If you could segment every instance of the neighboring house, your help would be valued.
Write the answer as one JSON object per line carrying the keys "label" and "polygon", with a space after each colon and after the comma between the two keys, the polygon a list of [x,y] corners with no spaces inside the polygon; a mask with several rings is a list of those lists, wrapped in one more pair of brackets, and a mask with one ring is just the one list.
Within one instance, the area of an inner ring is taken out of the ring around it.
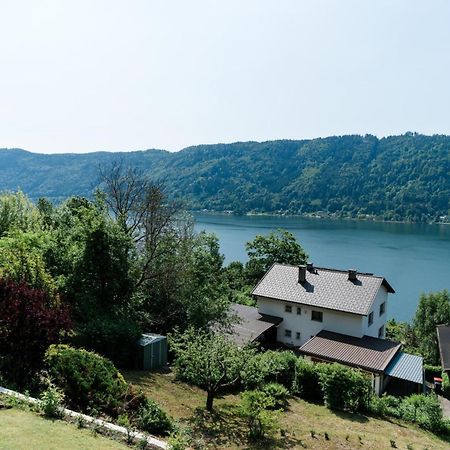
{"label": "neighboring house", "polygon": [[[385,278],[351,270],[347,271],[315,267],[311,264],[300,266],[274,264],[251,292],[257,303],[253,314],[246,310],[247,316],[258,317],[257,322],[246,320],[243,314],[236,311],[247,331],[245,340],[250,341],[249,337],[258,334],[258,340],[271,338],[265,333],[276,328],[276,340],[294,349],[313,361],[337,362],[359,368],[371,374],[375,393],[381,394],[388,383],[394,379],[401,380],[402,386],[406,383],[412,383],[411,390],[420,391],[423,383],[422,358],[402,353],[400,344],[385,339],[388,299],[388,294],[395,292]],[[272,318],[265,332],[257,334],[265,317]],[[239,329],[235,328],[234,333],[239,336]],[[252,328],[252,333],[248,333],[248,328]]]}
{"label": "neighboring house", "polygon": [[442,370],[448,374],[446,375],[450,375],[450,325],[443,324],[437,326],[437,335],[441,362]]}

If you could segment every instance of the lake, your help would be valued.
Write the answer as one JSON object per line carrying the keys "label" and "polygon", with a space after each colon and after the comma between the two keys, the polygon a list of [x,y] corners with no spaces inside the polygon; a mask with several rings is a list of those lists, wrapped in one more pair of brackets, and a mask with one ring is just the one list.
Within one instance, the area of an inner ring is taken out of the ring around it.
{"label": "lake", "polygon": [[387,223],[362,221],[315,219],[311,218],[256,216],[236,216],[195,214],[196,229],[214,233],[219,237],[222,250],[228,263],[234,260],[246,261],[245,243],[251,240],[258,234],[268,234],[272,229],[283,228],[293,233],[309,255],[312,262],[317,266],[344,269],[354,268],[360,271],[369,272],[385,277],[397,292],[390,296],[388,316],[403,321],[409,321],[414,316],[420,293],[450,288],[450,225],[438,225]]}

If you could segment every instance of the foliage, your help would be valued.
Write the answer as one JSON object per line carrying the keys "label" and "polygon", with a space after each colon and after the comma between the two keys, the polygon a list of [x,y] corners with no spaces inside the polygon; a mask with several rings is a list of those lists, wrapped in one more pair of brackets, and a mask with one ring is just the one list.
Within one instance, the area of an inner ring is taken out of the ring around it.
{"label": "foliage", "polygon": [[51,345],[45,354],[45,361],[48,372],[57,386],[63,390],[69,407],[81,411],[93,413],[105,413],[115,417],[126,392],[127,386],[122,376],[111,362],[97,354],[83,349],[78,349],[65,345]]}
{"label": "foliage", "polygon": [[418,343],[418,347],[426,362],[435,365],[439,364],[439,351],[437,339],[436,325],[450,323],[450,293],[446,290],[421,295],[415,317],[413,321],[413,329]]}
{"label": "foliage", "polygon": [[305,252],[292,233],[285,230],[279,229],[279,230],[270,232],[267,236],[257,235],[253,241],[247,243],[246,248],[249,259],[245,266],[247,277],[250,282],[256,282],[261,278],[274,263],[283,263],[295,265],[304,264],[308,257]]}
{"label": "foliage", "polygon": [[445,398],[450,399],[450,380],[448,375],[446,372],[442,372],[442,394]]}
{"label": "foliage", "polygon": [[374,413],[380,416],[393,416],[410,422],[417,423],[420,427],[435,433],[446,432],[446,424],[443,418],[442,408],[436,395],[432,394],[417,394],[402,398],[390,396],[377,397],[373,396],[370,403],[370,410]]}
{"label": "foliage", "polygon": [[274,409],[276,404],[275,399],[265,392],[256,390],[257,391],[246,391],[241,394],[241,398],[242,400],[240,413],[247,421],[249,429],[249,438],[256,440],[266,437],[272,437],[279,428],[278,419],[280,414],[279,410]]}
{"label": "foliage", "polygon": [[293,393],[306,400],[318,402],[323,402],[324,397],[320,382],[320,374],[322,366],[321,364],[314,364],[303,358],[297,358],[295,369],[295,377],[293,387]]}
{"label": "foliage", "polygon": [[295,368],[298,358],[292,351],[266,351],[264,352],[256,353],[248,362],[244,368],[241,375],[242,383],[246,389],[250,389],[261,388],[264,384],[272,382],[280,383],[289,390],[292,389],[295,379]]}
{"label": "foliage", "polygon": [[136,322],[129,317],[108,317],[105,313],[99,317],[90,318],[84,323],[78,326],[77,333],[72,339],[72,343],[79,347],[94,351],[106,357],[114,362],[118,367],[130,367],[133,363],[136,350],[136,342],[140,334],[140,330]]}
{"label": "foliage", "polygon": [[45,417],[52,418],[59,418],[63,416],[63,412],[64,402],[65,396],[63,391],[54,384],[51,380],[47,378],[46,383],[47,386],[45,390],[41,392],[39,399],[39,408],[42,412]]}
{"label": "foliage", "polygon": [[203,330],[196,330],[191,328],[183,333],[176,333],[169,336],[171,349],[175,356],[174,363],[177,377],[202,388],[207,392],[206,409],[211,411],[213,407],[213,401],[218,392],[222,388],[236,384],[248,362],[254,354],[254,350],[250,348],[241,348],[222,335]]}
{"label": "foliage", "polygon": [[[168,198],[183,199],[189,208],[220,211],[300,214],[326,214],[339,217],[373,217],[384,220],[433,221],[449,215],[450,181],[448,174],[448,152],[450,137],[441,135],[427,136],[413,133],[379,139],[374,136],[339,136],[300,141],[286,140],[263,142],[244,142],[193,147],[174,153],[155,150],[121,154],[122,164],[151,175],[155,179],[165,179]],[[85,155],[60,155],[56,158],[17,150],[1,150],[0,155],[0,184],[8,189],[15,189],[20,178],[21,187],[34,199],[44,196],[55,202],[73,195],[90,196],[93,186],[99,182],[96,167],[109,165],[119,157],[112,153],[96,153]],[[47,171],[50,163],[53,171]],[[120,180],[126,172],[122,170]]]}
{"label": "foliage", "polygon": [[347,410],[353,412],[367,408],[371,390],[370,380],[366,376],[360,372],[339,364],[335,363],[327,366],[323,365],[320,374],[320,383],[323,393],[326,406],[331,409],[342,410]]}
{"label": "foliage", "polygon": [[154,401],[148,399],[143,406],[142,404],[138,411],[134,422],[139,430],[158,435],[168,435],[173,429],[173,425],[171,420],[168,416]]}
{"label": "foliage", "polygon": [[68,312],[65,307],[53,305],[47,293],[41,290],[29,288],[26,284],[0,279],[0,371],[8,382],[15,385],[19,388],[32,387],[33,377],[42,366],[42,359],[47,348],[51,344],[60,342],[64,332],[69,331],[70,323]]}
{"label": "foliage", "polygon": [[286,410],[288,403],[289,391],[282,384],[276,383],[269,383],[261,387],[261,391],[274,400],[274,406],[268,409]]}
{"label": "foliage", "polygon": [[35,230],[35,228],[38,224],[39,218],[36,210],[33,205],[25,195],[20,190],[16,193],[4,193],[0,195],[0,238],[12,231],[30,232]]}

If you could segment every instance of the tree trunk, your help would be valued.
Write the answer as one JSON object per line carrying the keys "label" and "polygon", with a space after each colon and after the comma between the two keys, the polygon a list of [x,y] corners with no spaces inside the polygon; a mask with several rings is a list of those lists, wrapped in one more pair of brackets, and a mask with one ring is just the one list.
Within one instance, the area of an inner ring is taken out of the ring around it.
{"label": "tree trunk", "polygon": [[209,391],[207,393],[206,409],[210,412],[212,412],[213,408],[213,404],[214,396],[213,392]]}

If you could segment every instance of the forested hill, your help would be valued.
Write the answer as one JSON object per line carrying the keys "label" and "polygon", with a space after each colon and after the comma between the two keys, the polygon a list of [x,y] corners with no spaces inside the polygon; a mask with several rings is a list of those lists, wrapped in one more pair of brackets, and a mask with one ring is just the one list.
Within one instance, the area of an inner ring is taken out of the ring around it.
{"label": "forested hill", "polygon": [[174,153],[158,150],[152,150],[124,153],[106,153],[43,155],[16,149],[0,149],[0,190],[22,190],[34,199],[44,196],[56,202],[72,195],[90,196],[97,183],[98,167],[119,160],[126,164],[140,167],[156,180],[163,180],[171,197],[184,200],[187,208],[241,213],[252,212],[303,214],[316,213],[355,217],[368,215],[384,220],[447,221],[450,214],[450,136],[426,136],[410,133],[404,135],[379,139],[373,136],[347,136],[298,141],[280,140],[260,143],[252,142],[196,146]]}

